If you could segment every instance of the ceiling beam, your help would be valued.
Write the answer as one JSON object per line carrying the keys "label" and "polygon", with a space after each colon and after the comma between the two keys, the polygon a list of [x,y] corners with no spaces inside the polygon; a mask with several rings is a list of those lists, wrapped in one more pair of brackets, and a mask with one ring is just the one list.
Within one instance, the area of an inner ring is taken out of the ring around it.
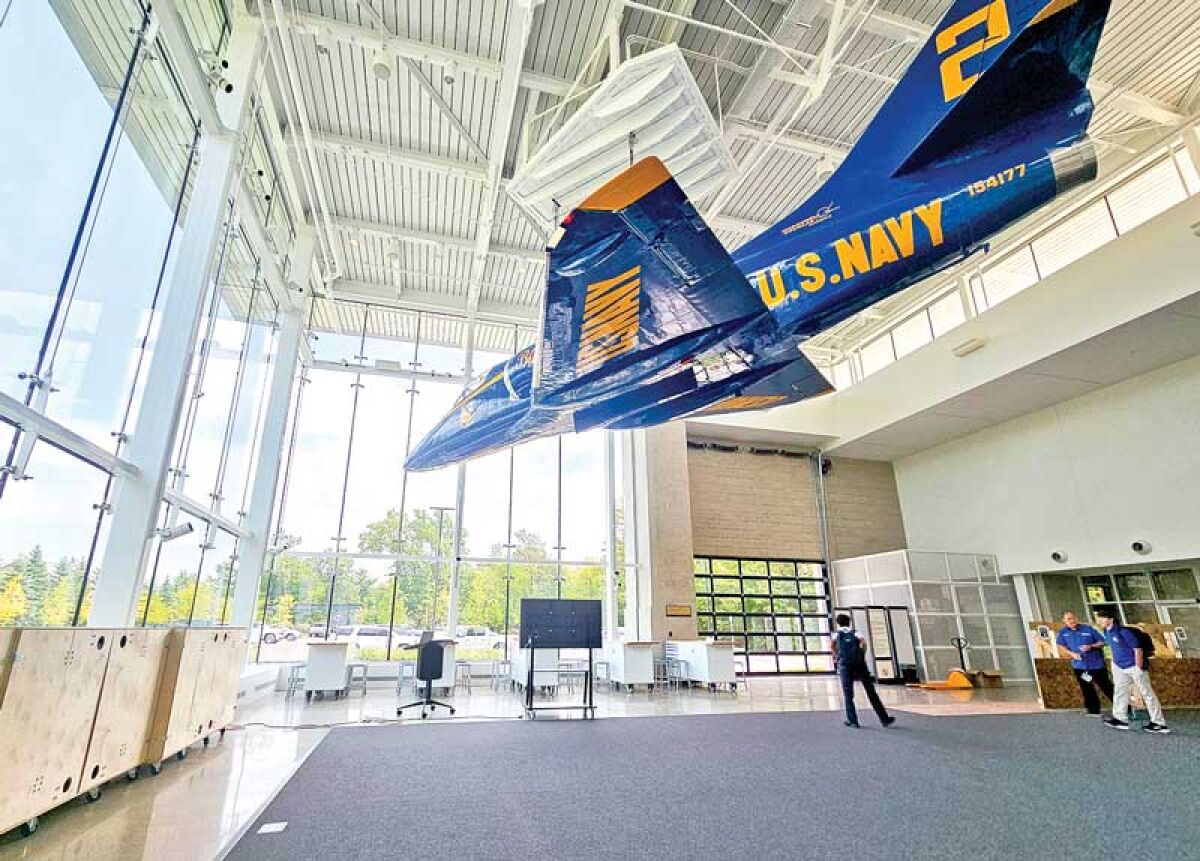
{"label": "ceiling beam", "polygon": [[767,229],[772,225],[719,214],[709,220],[711,228],[734,231],[744,234],[759,234]]}
{"label": "ceiling beam", "polygon": [[[521,84],[520,75],[532,22],[533,9],[541,0],[513,0],[509,4],[502,51],[503,65],[498,91],[493,109],[493,121],[487,153],[488,173],[482,196],[476,233],[472,269],[468,289],[467,314],[473,318],[478,310],[487,257],[490,251],[492,229],[501,187],[502,171],[509,139],[515,120],[517,98]],[[472,333],[468,331],[467,356],[473,352]]]}
{"label": "ceiling beam", "polygon": [[[851,149],[847,146],[819,141],[793,133],[785,133],[776,139],[775,146],[804,154],[814,158],[825,159],[835,164],[841,161]],[[769,128],[766,124],[739,117],[726,117],[725,124],[727,140],[731,141],[739,137],[759,139],[767,135]]]}
{"label": "ceiling beam", "polygon": [[[502,77],[503,63],[469,52],[440,46],[408,37],[391,35],[372,28],[306,12],[293,12],[285,8],[280,9],[288,27],[294,32],[310,35],[319,40],[330,39],[360,46],[371,51],[379,51],[444,68],[449,67],[497,80]],[[531,89],[561,95],[570,87],[571,81],[532,71],[520,70],[520,85]]]}
{"label": "ceiling beam", "polygon": [[461,139],[481,160],[486,161],[487,156],[472,133],[466,127],[450,105],[428,78],[418,62],[405,56],[403,60],[410,75],[429,98],[442,115],[451,125],[459,135]]}
{"label": "ceiling beam", "polygon": [[[361,157],[399,166],[425,170],[455,176],[459,176],[476,181],[484,181],[487,175],[486,167],[473,162],[433,155],[404,147],[392,146],[359,138],[314,130],[313,146],[315,150],[345,157]],[[304,145],[296,134],[287,134],[288,148],[297,149]]]}
{"label": "ceiling beam", "polygon": [[1193,116],[1200,111],[1200,72],[1197,72],[1186,92],[1179,102],[1179,108],[1181,112],[1189,116]]}
{"label": "ceiling beam", "polygon": [[[858,26],[858,17],[865,16],[860,28],[866,32],[903,42],[924,43],[932,33],[933,27],[918,20],[881,10],[865,11],[859,15],[852,16],[848,23],[851,28]],[[832,6],[835,0],[824,0],[826,6]]]}
{"label": "ceiling beam", "polygon": [[1112,108],[1141,118],[1162,126],[1171,127],[1182,124],[1188,118],[1173,107],[1162,103],[1146,95],[1127,89],[1123,89],[1102,79],[1090,78],[1087,85],[1096,101]]}
{"label": "ceiling beam", "polygon": [[[369,234],[378,235],[409,243],[430,245],[467,252],[476,252],[478,247],[477,239],[392,226],[387,223],[336,215],[331,218],[333,228],[339,232],[353,236],[359,234]],[[533,250],[512,246],[490,245],[483,253],[541,264],[545,263],[545,252],[538,250]]]}
{"label": "ceiling beam", "polygon": [[[401,289],[398,296],[395,285],[374,282],[339,279],[329,297],[352,299],[404,310],[454,314],[465,318],[470,316],[467,305],[467,297],[460,295]],[[533,325],[536,321],[537,308],[530,306],[521,306],[488,300],[479,300],[475,318],[483,322],[524,325]]]}
{"label": "ceiling beam", "polygon": [[205,132],[211,134],[228,134],[229,129],[220,115],[210,83],[206,76],[185,24],[180,7],[182,0],[162,0],[153,6],[158,23],[158,39],[165,43],[182,88],[190,105],[195,111]]}

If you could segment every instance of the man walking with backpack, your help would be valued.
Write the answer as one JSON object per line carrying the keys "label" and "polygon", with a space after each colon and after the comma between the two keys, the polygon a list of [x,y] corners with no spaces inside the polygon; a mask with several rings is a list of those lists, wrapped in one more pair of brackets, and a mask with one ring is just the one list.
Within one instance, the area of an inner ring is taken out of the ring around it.
{"label": "man walking with backpack", "polygon": [[846,614],[838,614],[835,620],[838,627],[834,639],[834,658],[843,693],[846,727],[859,728],[854,699],[854,681],[860,681],[870,702],[882,725],[886,727],[894,723],[895,718],[890,716],[877,694],[871,674],[866,662],[865,646],[861,636],[851,626],[851,617]]}
{"label": "man walking with backpack", "polygon": [[1161,705],[1152,688],[1147,670],[1148,651],[1152,651],[1152,643],[1146,645],[1138,635],[1145,633],[1122,625],[1116,619],[1117,611],[1109,609],[1096,610],[1096,617],[1104,631],[1105,639],[1111,651],[1114,681],[1113,716],[1103,722],[1116,729],[1130,730],[1129,709],[1132,688],[1136,686],[1150,714],[1150,720],[1142,729],[1147,732],[1157,734],[1169,734]]}

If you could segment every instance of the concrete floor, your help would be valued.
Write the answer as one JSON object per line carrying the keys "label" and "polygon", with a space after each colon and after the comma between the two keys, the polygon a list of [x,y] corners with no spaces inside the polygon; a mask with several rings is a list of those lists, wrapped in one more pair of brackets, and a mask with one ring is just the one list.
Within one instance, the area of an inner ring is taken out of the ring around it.
{"label": "concrete floor", "polygon": [[[239,708],[237,724],[220,744],[193,747],[185,760],[168,762],[160,775],[111,783],[97,802],[89,805],[78,799],[43,817],[37,833],[23,840],[14,833],[0,839],[0,861],[35,859],[42,861],[132,859],[213,859],[236,839],[334,724],[395,720],[396,694],[390,684],[338,700],[306,702],[302,694],[288,699],[282,693],[272,694]],[[802,678],[752,678],[747,688],[736,694],[692,690],[651,694],[597,691],[598,718],[752,712],[837,711],[841,707],[836,680],[828,677]],[[1033,686],[1011,686],[996,691],[934,692],[882,686],[882,697],[891,709],[929,714],[966,714],[1040,711]],[[517,719],[522,711],[520,695],[507,689],[496,691],[482,680],[468,693],[461,688],[453,698],[458,720]],[[579,697],[564,690],[557,701],[574,703]],[[420,725],[419,711],[404,723]],[[412,698],[406,689],[404,702]]]}

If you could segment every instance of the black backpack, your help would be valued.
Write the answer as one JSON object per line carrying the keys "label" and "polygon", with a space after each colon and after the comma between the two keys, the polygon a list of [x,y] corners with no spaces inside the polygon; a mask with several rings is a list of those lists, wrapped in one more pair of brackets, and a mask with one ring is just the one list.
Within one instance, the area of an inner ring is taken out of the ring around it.
{"label": "black backpack", "polygon": [[865,652],[857,634],[852,630],[837,632],[834,642],[839,665],[848,668],[866,666]]}
{"label": "black backpack", "polygon": [[1139,647],[1142,651],[1144,660],[1148,662],[1151,657],[1153,657],[1156,651],[1156,645],[1152,636],[1140,628],[1132,626],[1126,626],[1129,631],[1133,633],[1136,638]]}

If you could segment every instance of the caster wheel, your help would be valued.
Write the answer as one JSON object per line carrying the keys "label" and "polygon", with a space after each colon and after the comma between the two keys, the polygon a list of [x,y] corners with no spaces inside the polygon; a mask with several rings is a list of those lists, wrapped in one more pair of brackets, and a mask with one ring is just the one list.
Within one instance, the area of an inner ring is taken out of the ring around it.
{"label": "caster wheel", "polygon": [[223,741],[225,737],[226,732],[226,728],[222,728],[219,732],[219,740]]}
{"label": "caster wheel", "polygon": [[135,767],[126,772],[126,777],[127,781],[132,782],[138,779],[140,774],[139,769]]}
{"label": "caster wheel", "polygon": [[39,823],[39,817],[33,817],[20,825],[20,831],[21,835],[27,837],[37,831]]}
{"label": "caster wheel", "polygon": [[184,748],[176,753],[176,758],[181,761],[187,758],[188,753],[188,749]]}
{"label": "caster wheel", "polygon": [[100,787],[94,787],[85,792],[85,799],[88,804],[93,803],[101,798],[102,791]]}
{"label": "caster wheel", "polygon": [[208,747],[210,743],[210,737],[206,736],[202,739],[202,743],[204,747]]}
{"label": "caster wheel", "polygon": [[150,766],[150,770],[153,775],[157,775],[161,774],[163,768],[162,763],[151,763]]}
{"label": "caster wheel", "polygon": [[422,719],[426,719],[428,717],[427,712],[423,711],[422,710],[421,717]]}
{"label": "caster wheel", "polygon": [[451,715],[455,714],[455,709],[450,707],[449,712]]}

